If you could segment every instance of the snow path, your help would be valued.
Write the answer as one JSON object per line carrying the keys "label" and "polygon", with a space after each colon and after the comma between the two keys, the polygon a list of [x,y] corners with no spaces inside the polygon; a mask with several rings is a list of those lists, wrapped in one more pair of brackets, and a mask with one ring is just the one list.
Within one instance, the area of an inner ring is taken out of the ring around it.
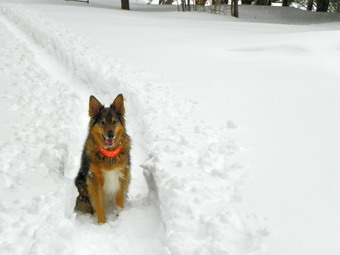
{"label": "snow path", "polygon": [[[51,77],[47,69],[57,68],[56,63],[49,57],[40,52],[38,47],[32,43],[2,16],[0,16],[0,30],[2,35],[1,62],[0,66],[8,74],[13,91],[5,91],[8,105],[12,105],[8,112],[20,111],[20,122],[12,125],[16,139],[14,144],[8,143],[1,149],[1,163],[5,166],[0,173],[0,182],[6,187],[5,192],[1,194],[1,226],[0,230],[5,238],[0,241],[0,254],[95,254],[100,246],[103,254],[167,254],[157,236],[162,236],[160,226],[159,213],[157,207],[146,199],[147,192],[146,187],[141,190],[143,180],[140,174],[139,182],[133,181],[131,186],[133,190],[127,209],[121,216],[119,221],[111,221],[103,227],[95,226],[93,218],[87,215],[80,215],[76,221],[72,212],[75,195],[73,180],[62,176],[70,174],[66,168],[68,158],[73,158],[73,152],[78,156],[73,159],[79,161],[81,146],[73,151],[72,144],[68,141],[74,141],[81,145],[83,142],[79,132],[83,134],[86,129],[86,122],[83,117],[86,113],[80,99],[87,103],[87,96],[84,100],[78,95],[75,87],[71,87],[59,81],[57,77]],[[114,216],[110,214],[110,220],[114,220]],[[26,146],[33,143],[34,147]],[[81,128],[79,123],[85,123]],[[134,200],[134,195],[139,198]],[[16,150],[17,146],[22,149]],[[134,245],[129,244],[134,241]],[[54,74],[58,73],[55,69]]]}
{"label": "snow path", "polygon": [[[176,96],[163,84],[156,85],[148,82],[146,75],[132,70],[118,62],[106,57],[85,38],[81,38],[42,16],[17,5],[3,5],[0,12],[21,29],[31,39],[64,65],[68,72],[82,81],[70,87],[52,77],[34,61],[34,55],[24,43],[20,42],[3,26],[4,33],[7,33],[4,54],[12,54],[3,59],[21,64],[10,73],[15,77],[19,70],[24,70],[24,76],[15,79],[23,79],[19,96],[13,91],[13,106],[25,106],[25,112],[35,113],[33,119],[23,120],[24,130],[20,129],[16,146],[22,143],[28,163],[12,172],[10,178],[5,175],[13,166],[14,158],[8,157],[14,146],[11,142],[1,155],[8,169],[2,170],[1,176],[8,188],[18,189],[17,185],[24,185],[26,189],[37,187],[37,193],[31,192],[25,194],[35,197],[32,214],[39,214],[39,219],[33,215],[27,222],[20,220],[19,228],[29,225],[35,228],[28,233],[37,232],[34,240],[29,239],[21,246],[35,254],[59,253],[93,254],[100,248],[102,254],[120,253],[129,254],[263,254],[262,238],[268,234],[264,228],[258,228],[257,217],[242,214],[237,210],[235,202],[239,200],[238,188],[242,180],[241,166],[231,159],[238,150],[236,144],[228,139],[229,127],[211,127],[203,122],[196,123],[190,116],[194,108],[194,104]],[[133,161],[133,186],[130,191],[130,202],[126,210],[117,221],[112,215],[109,223],[104,226],[95,225],[92,217],[81,215],[75,220],[71,210],[75,194],[72,181],[61,175],[72,178],[76,175],[81,143],[85,136],[87,101],[88,94],[94,94],[108,104],[119,91],[127,98],[128,130],[134,141]],[[3,251],[21,253],[15,245],[23,236],[13,230],[15,220],[11,216],[1,228],[9,233],[8,239],[0,244]],[[8,198],[1,204],[4,212],[17,209],[18,205],[10,202],[23,203],[18,192],[12,192],[18,200]],[[32,174],[37,171],[47,187],[44,195],[40,195],[41,190]],[[145,185],[138,165],[142,163],[151,194],[147,199]],[[26,178],[18,175],[26,170],[29,161],[33,168]],[[36,145],[31,152],[25,146],[30,140]],[[13,64],[4,63],[5,70]],[[26,203],[21,208],[30,208]],[[27,180],[33,178],[34,185]],[[23,210],[22,219],[27,214]],[[15,181],[24,178],[22,182]],[[53,202],[49,208],[51,198]],[[8,217],[8,213],[1,216]]]}

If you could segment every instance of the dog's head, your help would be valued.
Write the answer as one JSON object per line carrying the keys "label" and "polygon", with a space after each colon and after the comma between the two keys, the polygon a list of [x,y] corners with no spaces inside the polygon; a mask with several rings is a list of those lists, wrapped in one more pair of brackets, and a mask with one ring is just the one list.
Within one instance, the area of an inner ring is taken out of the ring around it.
{"label": "dog's head", "polygon": [[122,94],[119,94],[114,101],[109,107],[105,107],[93,96],[90,97],[89,102],[89,115],[91,119],[90,122],[90,131],[91,135],[100,146],[106,148],[112,147],[116,147],[119,143],[122,137],[125,132],[125,122],[124,115],[125,111],[124,104],[124,99]]}

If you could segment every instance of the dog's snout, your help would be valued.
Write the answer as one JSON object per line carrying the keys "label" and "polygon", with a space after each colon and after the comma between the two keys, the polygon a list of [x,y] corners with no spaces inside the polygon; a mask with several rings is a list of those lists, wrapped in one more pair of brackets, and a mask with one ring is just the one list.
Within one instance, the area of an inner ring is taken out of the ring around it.
{"label": "dog's snout", "polygon": [[114,136],[114,134],[112,130],[108,132],[108,138],[112,139]]}

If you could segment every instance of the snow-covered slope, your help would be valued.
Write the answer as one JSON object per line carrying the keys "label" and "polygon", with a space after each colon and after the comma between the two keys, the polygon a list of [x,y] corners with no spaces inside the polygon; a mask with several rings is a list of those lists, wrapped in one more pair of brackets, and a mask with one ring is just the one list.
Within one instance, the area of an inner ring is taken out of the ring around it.
{"label": "snow-covered slope", "polygon": [[[75,94],[64,84],[52,78],[38,63],[34,52],[29,49],[26,44],[10,31],[11,27],[2,15],[0,22],[1,38],[1,58],[2,94],[1,105],[5,114],[2,120],[8,125],[7,130],[2,130],[2,137],[1,156],[1,169],[0,173],[1,187],[1,254],[45,254],[48,249],[58,254],[61,248],[67,255],[73,250],[74,230],[71,219],[69,199],[73,197],[69,187],[73,181],[62,177],[65,170],[67,156],[70,151],[69,141],[73,139],[73,132],[78,132],[78,124],[74,130],[73,128],[79,120],[79,111],[73,109],[79,109],[79,96]],[[73,116],[70,120],[67,115]]]}
{"label": "snow-covered slope", "polygon": [[[89,46],[91,43],[40,15],[21,6],[4,4],[1,8],[3,36],[3,69],[7,76],[16,77],[6,87],[17,86],[21,88],[6,93],[10,98],[9,102],[18,113],[19,127],[13,131],[17,139],[9,142],[2,155],[4,168],[2,174],[6,189],[2,199],[3,215],[3,232],[6,237],[1,244],[2,251],[9,253],[56,254],[84,253],[93,254],[99,249],[104,254],[118,253],[125,254],[211,254],[252,254],[262,251],[262,238],[267,232],[252,226],[256,218],[240,213],[232,205],[238,198],[238,188],[241,176],[238,164],[229,159],[237,150],[237,146],[228,139],[228,125],[224,129],[212,127],[191,117],[194,104],[174,94],[163,84],[155,84],[145,81],[146,77],[117,62],[105,57],[103,53]],[[94,94],[107,102],[119,92],[123,92],[127,100],[128,130],[134,141],[133,160],[133,181],[130,194],[130,203],[126,211],[117,221],[112,214],[110,223],[102,227],[94,225],[92,216],[79,215],[75,218],[73,211],[75,192],[72,181],[77,171],[77,163],[86,127],[87,95]],[[142,175],[142,167],[149,187],[149,199]],[[59,66],[55,59],[65,66]],[[20,162],[21,154],[26,156]],[[27,217],[27,210],[31,216]]]}
{"label": "snow-covered slope", "polygon": [[[336,155],[339,150],[338,115],[339,78],[337,68],[339,31],[332,31],[337,23],[301,26],[238,22],[229,17],[199,13],[177,13],[173,7],[135,5],[130,12],[116,10],[119,3],[94,0],[89,5],[58,0],[32,0],[23,5],[1,4],[0,15],[2,49],[0,61],[2,98],[0,102],[4,109],[1,141],[4,145],[1,152],[0,188],[0,254],[95,254],[99,251],[104,254],[266,254],[263,240],[267,240],[270,254],[337,254],[339,228],[336,184],[338,180]],[[107,225],[97,226],[92,216],[72,214],[76,192],[72,181],[77,172],[82,144],[86,134],[88,97],[92,94],[109,104],[120,91],[125,95],[127,107],[128,130],[133,139],[133,176],[127,209],[117,220],[112,214]],[[245,7],[243,21],[252,20],[274,23],[315,23],[308,12],[301,18],[298,10]],[[246,180],[244,202],[240,204],[244,165],[253,178]],[[246,213],[256,210],[263,216],[268,216],[272,234],[267,239],[268,230],[257,215]],[[338,16],[324,15],[323,20],[337,21]],[[232,136],[251,149],[241,149]],[[282,70],[289,70],[289,75],[280,76]],[[304,76],[311,69],[314,75]],[[275,12],[285,14],[278,18]]]}

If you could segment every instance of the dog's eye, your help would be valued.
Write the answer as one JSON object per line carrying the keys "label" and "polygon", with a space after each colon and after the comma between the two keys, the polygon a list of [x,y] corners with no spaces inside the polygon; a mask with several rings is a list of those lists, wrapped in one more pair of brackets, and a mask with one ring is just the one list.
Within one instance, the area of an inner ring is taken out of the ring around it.
{"label": "dog's eye", "polygon": [[100,121],[101,126],[102,125],[105,125],[106,124],[105,121]]}
{"label": "dog's eye", "polygon": [[112,121],[114,125],[117,124],[117,120],[114,120]]}

